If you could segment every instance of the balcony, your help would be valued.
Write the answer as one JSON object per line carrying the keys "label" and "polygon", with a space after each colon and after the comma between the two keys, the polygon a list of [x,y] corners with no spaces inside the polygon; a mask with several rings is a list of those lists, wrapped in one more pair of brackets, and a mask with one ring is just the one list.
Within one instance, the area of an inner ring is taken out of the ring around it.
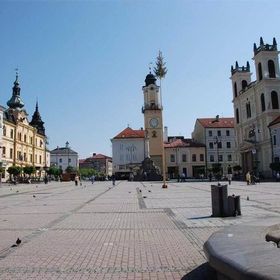
{"label": "balcony", "polygon": [[146,105],[142,106],[142,113],[143,113],[147,110],[162,110],[163,108],[162,106],[153,104],[144,104]]}

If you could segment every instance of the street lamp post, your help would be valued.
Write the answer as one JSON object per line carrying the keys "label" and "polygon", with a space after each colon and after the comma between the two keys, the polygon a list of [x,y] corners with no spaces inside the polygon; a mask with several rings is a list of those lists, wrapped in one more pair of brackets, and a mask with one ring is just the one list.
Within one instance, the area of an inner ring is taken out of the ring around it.
{"label": "street lamp post", "polygon": [[[215,137],[215,142],[214,142],[217,146],[217,150],[216,148],[217,154],[217,168],[219,171],[217,172],[220,173],[219,158],[219,145],[221,142],[218,136]],[[219,183],[219,174],[218,174],[217,178],[218,180],[218,185]]]}

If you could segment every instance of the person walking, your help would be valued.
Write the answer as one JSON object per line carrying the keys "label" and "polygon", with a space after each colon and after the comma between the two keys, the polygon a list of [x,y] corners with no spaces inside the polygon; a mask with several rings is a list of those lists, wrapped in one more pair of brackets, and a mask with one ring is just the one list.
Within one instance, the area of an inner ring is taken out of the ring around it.
{"label": "person walking", "polygon": [[249,171],[246,173],[246,179],[247,185],[250,185],[251,183],[251,175]]}
{"label": "person walking", "polygon": [[231,185],[232,177],[232,169],[231,165],[229,165],[227,170],[228,176],[228,181],[229,185]]}
{"label": "person walking", "polygon": [[113,174],[111,178],[112,178],[112,185],[115,186],[115,175]]}
{"label": "person walking", "polygon": [[75,186],[79,186],[78,185],[79,178],[77,174],[75,177]]}

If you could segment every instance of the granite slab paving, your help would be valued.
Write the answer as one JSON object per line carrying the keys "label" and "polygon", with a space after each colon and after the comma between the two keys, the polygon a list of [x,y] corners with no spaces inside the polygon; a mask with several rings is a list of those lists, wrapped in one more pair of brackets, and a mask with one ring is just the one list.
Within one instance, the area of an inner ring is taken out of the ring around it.
{"label": "granite slab paving", "polygon": [[[183,183],[169,182],[168,189],[161,189],[161,182],[135,182],[119,181],[114,188],[109,181],[104,182],[83,182],[82,186],[75,186],[73,182],[51,182],[47,184],[37,184],[11,186],[3,184],[0,188],[0,279],[104,279],[183,279],[187,279],[195,270],[206,262],[203,245],[210,235],[224,227],[270,217],[280,217],[280,183],[266,183],[249,186],[244,182],[233,182],[229,187],[229,194],[241,195],[241,204],[242,216],[234,218],[212,218],[210,182],[187,182]],[[18,247],[11,247],[18,237],[23,241]],[[205,276],[196,275],[196,279],[205,279]]]}

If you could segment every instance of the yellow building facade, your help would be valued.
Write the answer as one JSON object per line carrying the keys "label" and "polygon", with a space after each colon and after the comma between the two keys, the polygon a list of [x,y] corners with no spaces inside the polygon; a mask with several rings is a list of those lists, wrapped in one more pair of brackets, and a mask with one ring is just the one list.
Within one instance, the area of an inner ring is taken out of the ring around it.
{"label": "yellow building facade", "polygon": [[10,166],[18,166],[22,167],[29,166],[33,166],[36,168],[36,172],[35,176],[43,176],[46,168],[48,165],[46,144],[47,140],[45,133],[44,123],[41,118],[38,108],[38,102],[36,105],[35,111],[30,122],[28,120],[28,115],[24,108],[24,104],[21,99],[20,94],[20,89],[17,76],[14,85],[12,98],[7,102],[8,108],[4,110],[3,115],[2,151],[2,166],[6,170],[2,174],[2,179],[6,181],[9,177],[9,173],[7,171]]}

